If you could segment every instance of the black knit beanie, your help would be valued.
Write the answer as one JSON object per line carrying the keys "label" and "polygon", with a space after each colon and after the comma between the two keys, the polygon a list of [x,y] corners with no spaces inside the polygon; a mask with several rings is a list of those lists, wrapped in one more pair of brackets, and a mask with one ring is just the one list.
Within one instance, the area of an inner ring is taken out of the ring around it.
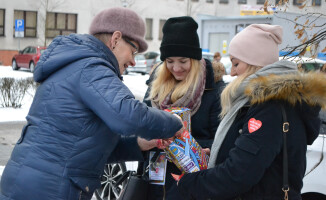
{"label": "black knit beanie", "polygon": [[184,17],[179,17],[169,18],[166,22],[163,27],[163,37],[160,49],[161,53],[160,57],[163,62],[167,57],[184,57],[196,59],[201,61],[202,55],[202,50],[200,47],[198,34],[197,33],[198,25],[193,18],[186,16],[182,16]]}

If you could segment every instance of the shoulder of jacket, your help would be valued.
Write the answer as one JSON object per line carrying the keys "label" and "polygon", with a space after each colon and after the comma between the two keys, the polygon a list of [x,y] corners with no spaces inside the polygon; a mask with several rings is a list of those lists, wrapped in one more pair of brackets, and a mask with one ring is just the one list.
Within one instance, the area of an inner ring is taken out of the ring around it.
{"label": "shoulder of jacket", "polygon": [[294,73],[296,74],[275,75],[271,75],[258,77],[251,80],[248,84],[245,89],[245,94],[249,97],[251,104],[262,103],[271,100],[279,100],[286,101],[293,105],[297,104],[296,103],[304,101],[309,105],[313,106],[317,105],[326,108],[326,76],[321,73]]}

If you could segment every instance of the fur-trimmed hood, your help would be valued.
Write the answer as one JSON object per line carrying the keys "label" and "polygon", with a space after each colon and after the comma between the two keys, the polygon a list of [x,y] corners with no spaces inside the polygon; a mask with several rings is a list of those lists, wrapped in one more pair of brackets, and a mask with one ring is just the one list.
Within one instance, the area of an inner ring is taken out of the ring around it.
{"label": "fur-trimmed hood", "polygon": [[326,74],[320,73],[312,72],[314,73],[302,73],[279,75],[272,75],[258,77],[251,80],[246,87],[245,93],[250,99],[251,104],[261,103],[270,100],[279,100],[286,101],[293,105],[304,102],[311,106],[319,106],[326,109]]}
{"label": "fur-trimmed hood", "polygon": [[318,115],[321,106],[324,110],[326,107],[326,78],[325,74],[313,72],[315,73],[301,73],[278,75],[273,75],[263,76],[250,80],[245,90],[245,94],[249,97],[251,104],[257,104],[272,100],[286,101],[294,107],[300,107],[300,116],[307,130],[307,143],[311,145],[319,133],[320,122]]}

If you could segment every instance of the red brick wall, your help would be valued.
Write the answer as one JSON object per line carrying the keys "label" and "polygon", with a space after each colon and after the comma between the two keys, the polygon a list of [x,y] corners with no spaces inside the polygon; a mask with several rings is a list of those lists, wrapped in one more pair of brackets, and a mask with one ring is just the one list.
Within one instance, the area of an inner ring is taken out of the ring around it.
{"label": "red brick wall", "polygon": [[0,65],[9,66],[11,66],[12,62],[12,59],[15,54],[18,54],[18,51],[14,50],[0,50]]}

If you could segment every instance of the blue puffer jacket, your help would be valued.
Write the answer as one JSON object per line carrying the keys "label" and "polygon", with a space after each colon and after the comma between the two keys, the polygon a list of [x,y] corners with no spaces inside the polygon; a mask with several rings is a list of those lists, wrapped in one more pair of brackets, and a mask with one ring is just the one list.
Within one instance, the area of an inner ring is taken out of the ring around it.
{"label": "blue puffer jacket", "polygon": [[168,113],[147,107],[144,103],[135,100],[133,95],[123,83],[119,70],[118,63],[113,53],[100,41],[93,36],[72,34],[74,35],[56,37],[43,54],[34,72],[34,80],[41,83],[37,90],[27,118],[27,124],[22,131],[22,135],[15,147],[4,171],[1,182],[1,190],[0,199],[49,200],[67,199],[68,200],[79,199],[81,194],[91,196],[95,189],[100,186],[100,179],[106,162],[115,162],[121,160],[138,160],[143,158],[135,136],[140,136],[147,139],[172,137],[182,126],[181,122],[175,117]]}

